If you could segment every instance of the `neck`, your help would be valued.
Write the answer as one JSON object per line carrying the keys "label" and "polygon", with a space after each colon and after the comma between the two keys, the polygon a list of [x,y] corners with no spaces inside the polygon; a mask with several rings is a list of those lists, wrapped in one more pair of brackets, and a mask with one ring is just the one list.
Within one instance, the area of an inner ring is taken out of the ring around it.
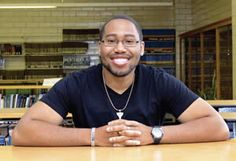
{"label": "neck", "polygon": [[134,70],[129,74],[125,76],[121,77],[117,77],[113,75],[108,71],[104,68],[103,67],[102,75],[103,73],[103,78],[105,81],[106,85],[114,91],[120,94],[121,94],[127,90],[131,85],[133,82],[135,78],[135,73],[134,73],[135,71]]}

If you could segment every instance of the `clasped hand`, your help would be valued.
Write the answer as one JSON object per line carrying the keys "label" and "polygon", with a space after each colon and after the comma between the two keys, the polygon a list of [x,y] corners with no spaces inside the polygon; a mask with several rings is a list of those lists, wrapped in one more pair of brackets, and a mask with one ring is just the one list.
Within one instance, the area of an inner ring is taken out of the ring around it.
{"label": "clasped hand", "polygon": [[[134,146],[151,144],[153,141],[151,134],[151,127],[145,125],[136,121],[125,120],[123,119],[120,119],[109,122],[106,126],[97,129],[97,136],[96,138],[98,145],[103,146]],[[104,137],[102,138],[99,137]]]}

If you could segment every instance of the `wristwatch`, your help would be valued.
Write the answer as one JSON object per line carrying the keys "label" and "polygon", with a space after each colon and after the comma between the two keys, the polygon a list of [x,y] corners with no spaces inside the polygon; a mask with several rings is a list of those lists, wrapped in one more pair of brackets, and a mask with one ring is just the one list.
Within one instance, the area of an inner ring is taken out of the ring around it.
{"label": "wristwatch", "polygon": [[164,134],[164,133],[161,127],[159,126],[154,126],[152,129],[151,134],[153,138],[154,144],[159,144]]}

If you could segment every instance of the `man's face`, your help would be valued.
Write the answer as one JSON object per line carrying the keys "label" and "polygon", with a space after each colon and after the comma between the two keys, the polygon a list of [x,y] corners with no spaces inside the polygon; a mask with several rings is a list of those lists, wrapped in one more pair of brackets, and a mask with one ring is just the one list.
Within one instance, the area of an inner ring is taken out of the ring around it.
{"label": "man's face", "polygon": [[102,41],[100,43],[100,55],[101,61],[104,67],[115,76],[120,77],[125,76],[132,72],[135,68],[139,62],[140,56],[140,54],[144,52],[144,42],[140,41],[138,32],[134,24],[127,20],[121,19],[116,19],[111,21],[106,25]]}

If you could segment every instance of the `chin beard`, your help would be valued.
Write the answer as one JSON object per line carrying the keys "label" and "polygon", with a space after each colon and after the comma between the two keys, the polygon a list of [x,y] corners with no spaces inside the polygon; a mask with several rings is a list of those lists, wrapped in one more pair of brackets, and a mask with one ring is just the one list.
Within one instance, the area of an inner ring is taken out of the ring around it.
{"label": "chin beard", "polygon": [[107,64],[102,63],[103,67],[105,67],[113,76],[118,77],[122,77],[126,76],[132,72],[136,67],[138,65],[134,65],[130,66],[128,71],[123,72],[119,71],[116,71],[112,70],[112,68]]}

